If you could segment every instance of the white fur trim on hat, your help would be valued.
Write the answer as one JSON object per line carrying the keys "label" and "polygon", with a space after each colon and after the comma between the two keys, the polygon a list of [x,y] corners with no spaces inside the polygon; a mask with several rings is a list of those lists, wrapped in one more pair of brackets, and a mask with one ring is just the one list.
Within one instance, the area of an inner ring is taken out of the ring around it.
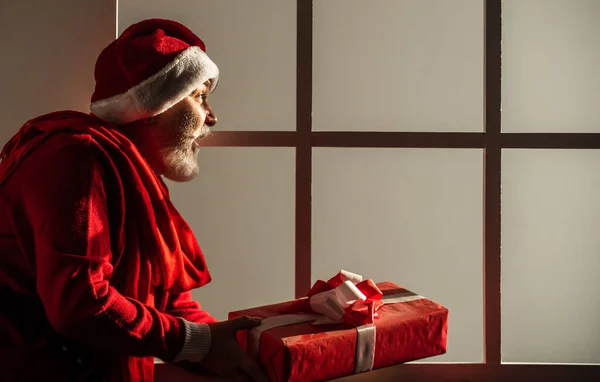
{"label": "white fur trim on hat", "polygon": [[217,84],[219,76],[219,69],[203,50],[196,46],[193,46],[180,53],[175,59],[158,72],[125,92],[111,97],[93,102],[90,108],[92,113],[101,118],[116,124],[124,124],[145,118],[149,118],[162,113],[186,97],[196,88],[208,80],[212,80],[209,92],[213,91]]}

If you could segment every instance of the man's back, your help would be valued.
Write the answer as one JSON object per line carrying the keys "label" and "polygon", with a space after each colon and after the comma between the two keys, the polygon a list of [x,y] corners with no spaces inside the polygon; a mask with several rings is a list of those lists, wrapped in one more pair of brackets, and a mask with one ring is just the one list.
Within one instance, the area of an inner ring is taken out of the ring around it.
{"label": "man's back", "polygon": [[[52,279],[46,285],[38,283],[35,231],[30,220],[31,209],[40,199],[42,192],[51,195],[61,194],[65,198],[56,201],[56,206],[74,203],[64,191],[69,185],[57,184],[56,180],[70,177],[72,186],[80,185],[83,180],[76,177],[83,173],[93,174],[93,153],[89,151],[89,136],[60,133],[53,136],[21,161],[18,169],[0,185],[0,302],[0,337],[8,339],[0,342],[0,354],[9,367],[0,368],[0,380],[30,380],[39,375],[52,375],[61,380],[74,379],[93,379],[93,375],[103,376],[106,372],[102,367],[108,355],[71,340],[57,333],[49,321],[37,288],[46,288],[49,293],[53,291]],[[55,224],[54,215],[46,217],[49,223]]]}

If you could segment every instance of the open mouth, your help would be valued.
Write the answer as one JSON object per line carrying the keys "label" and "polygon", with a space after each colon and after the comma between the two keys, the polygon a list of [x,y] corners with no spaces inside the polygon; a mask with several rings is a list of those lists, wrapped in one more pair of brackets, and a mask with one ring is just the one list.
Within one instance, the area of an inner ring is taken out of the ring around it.
{"label": "open mouth", "polygon": [[194,146],[199,147],[200,145],[199,141],[206,137],[206,136],[210,135],[211,131],[210,130],[207,126],[203,126],[200,131],[198,136],[194,136],[192,137]]}
{"label": "open mouth", "polygon": [[193,145],[197,147],[201,146],[200,145],[200,141],[209,134],[201,134],[201,135],[193,139]]}
{"label": "open mouth", "polygon": [[194,143],[193,144],[194,147],[200,147],[200,141],[211,133],[210,128],[207,126],[202,126],[199,131],[198,136],[193,136],[191,137]]}

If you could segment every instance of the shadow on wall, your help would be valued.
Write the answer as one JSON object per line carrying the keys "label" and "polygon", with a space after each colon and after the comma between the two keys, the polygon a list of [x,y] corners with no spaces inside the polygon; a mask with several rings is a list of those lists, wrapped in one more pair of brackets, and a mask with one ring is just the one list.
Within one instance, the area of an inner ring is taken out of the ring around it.
{"label": "shadow on wall", "polygon": [[0,62],[0,82],[3,86],[0,96],[0,113],[2,120],[0,131],[0,142],[2,146],[26,121],[39,115],[58,110],[68,109],[89,112],[89,101],[94,88],[94,65],[99,52],[116,37],[116,0],[98,1],[63,0],[56,2],[34,0],[3,2],[0,6],[0,41],[5,59]]}

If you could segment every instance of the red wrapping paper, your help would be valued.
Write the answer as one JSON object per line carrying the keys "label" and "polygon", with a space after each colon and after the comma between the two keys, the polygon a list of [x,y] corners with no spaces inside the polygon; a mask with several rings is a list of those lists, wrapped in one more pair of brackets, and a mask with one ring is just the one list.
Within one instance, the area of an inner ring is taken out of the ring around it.
{"label": "red wrapping paper", "polygon": [[[357,331],[354,326],[347,324],[314,325],[310,322],[273,328],[265,331],[260,335],[258,360],[272,381],[324,381],[354,374],[357,337]],[[379,311],[379,318],[375,320],[376,336],[373,370],[397,364],[446,353],[448,321],[448,309],[426,298],[416,300],[384,305]],[[293,301],[231,312],[228,319],[246,315],[264,318],[281,315],[280,310],[294,303]],[[408,292],[411,292],[391,282],[383,282],[376,284],[385,296]],[[240,332],[238,338],[243,347],[246,347],[246,332]]]}

